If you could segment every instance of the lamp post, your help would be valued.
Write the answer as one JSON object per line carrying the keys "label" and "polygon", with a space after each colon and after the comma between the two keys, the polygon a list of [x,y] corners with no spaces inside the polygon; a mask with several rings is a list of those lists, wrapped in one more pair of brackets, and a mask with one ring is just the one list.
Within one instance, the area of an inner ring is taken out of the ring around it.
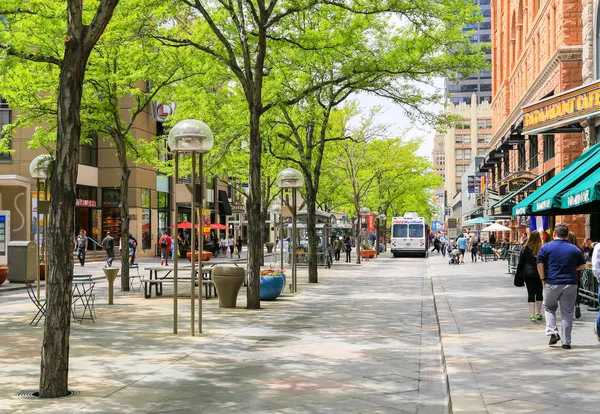
{"label": "lamp post", "polygon": [[[276,222],[277,224],[277,215],[282,216],[282,207],[279,203],[274,203],[271,209],[272,209],[274,225],[273,227],[274,229],[274,241],[276,241],[277,237]],[[279,251],[281,258],[283,258],[283,252],[282,245],[283,247],[283,242],[281,237],[279,237],[280,250]],[[273,251],[277,252],[277,243],[275,243],[275,250]],[[281,235],[281,229],[282,231],[281,227],[279,230],[279,234]],[[284,267],[280,267],[281,270]]]}
{"label": "lamp post", "polygon": [[[203,155],[211,150],[214,142],[213,133],[207,125],[200,121],[191,119],[178,122],[170,131],[168,137],[168,145],[175,154],[175,161],[177,166],[179,153],[186,154],[190,152],[192,164],[191,178],[192,186],[191,219],[192,226],[191,239],[191,311],[190,332],[191,336],[195,335],[194,325],[195,321],[195,278],[196,274],[195,261],[196,207],[197,196],[196,187],[196,155],[199,154],[199,176],[201,184],[200,208],[202,212],[203,192]],[[198,332],[202,334],[202,263],[201,254],[199,254],[198,267]],[[178,263],[177,258],[174,262],[174,333],[177,333],[177,295]],[[199,253],[203,251],[203,223],[200,227]]]}
{"label": "lamp post", "polygon": [[362,240],[362,217],[367,215],[371,213],[370,209],[368,207],[362,206],[359,211],[358,224],[358,239],[357,256],[356,263],[359,264],[361,263],[360,255],[360,251],[361,247],[360,245]]}
{"label": "lamp post", "polygon": [[[44,240],[47,236],[48,221],[49,213],[48,215],[47,194],[47,173],[52,157],[48,154],[43,154],[34,158],[30,163],[29,170],[32,177],[36,179],[37,214],[36,217],[36,243],[37,277],[37,297],[40,297],[40,253],[40,241],[39,216],[41,211],[44,210]],[[44,202],[42,205],[40,198],[40,180],[44,179]],[[46,262],[46,274],[49,275],[49,269]],[[44,254],[44,260],[46,260],[47,254],[47,248]],[[47,245],[47,240],[44,244],[45,248]]]}
{"label": "lamp post", "polygon": [[[383,246],[384,244],[384,251],[386,250],[385,235],[385,225],[387,218],[386,214],[381,213],[378,217],[380,223],[379,224],[383,223],[384,237],[383,236],[384,241]],[[378,237],[377,244],[378,242],[377,250],[379,253],[379,234]]]}
{"label": "lamp post", "polygon": [[374,246],[375,252],[376,257],[380,256],[379,255],[378,241],[379,233],[379,213],[380,212],[377,211],[370,213],[374,215],[375,223],[375,232],[376,234]]}
{"label": "lamp post", "polygon": [[304,178],[301,172],[293,168],[286,168],[277,174],[277,182],[280,189],[292,189],[292,245],[288,248],[292,248],[292,291],[297,293],[296,257],[296,251],[297,245],[296,236],[296,194],[297,188],[304,186]]}

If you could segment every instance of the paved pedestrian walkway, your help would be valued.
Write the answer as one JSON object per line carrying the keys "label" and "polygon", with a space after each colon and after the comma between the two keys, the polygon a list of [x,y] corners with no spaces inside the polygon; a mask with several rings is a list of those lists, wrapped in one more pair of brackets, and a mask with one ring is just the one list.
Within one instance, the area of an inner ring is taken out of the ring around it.
{"label": "paved pedestrian walkway", "polygon": [[306,269],[299,269],[299,294],[287,294],[273,302],[263,302],[263,310],[245,311],[245,290],[240,296],[239,309],[219,309],[216,298],[204,302],[204,334],[194,337],[188,336],[190,308],[186,299],[181,299],[179,335],[172,335],[172,304],[168,286],[163,298],[143,299],[143,293],[116,293],[114,306],[106,305],[106,282],[99,282],[96,299],[98,320],[94,325],[89,321],[71,326],[71,355],[70,388],[79,391],[79,395],[65,399],[28,401],[14,395],[21,390],[37,388],[42,330],[28,325],[35,310],[23,291],[0,292],[0,371],[4,380],[0,391],[0,411],[36,413],[135,413],[139,412],[212,413],[334,413],[353,412],[376,413],[444,413],[448,411],[447,386],[443,371],[437,325],[427,259],[377,258],[360,266],[339,264],[330,269],[320,269],[320,284],[306,285]]}
{"label": "paved pedestrian walkway", "polygon": [[586,306],[582,308],[583,317],[574,323],[572,350],[563,350],[560,346],[548,347],[544,321],[530,322],[525,288],[514,287],[512,276],[508,275],[505,261],[472,263],[468,259],[466,264],[449,266],[446,259],[435,254],[430,257],[431,270],[437,308],[441,325],[442,339],[453,412],[519,413],[523,412],[558,413],[598,413],[600,409],[600,345],[594,335],[593,328],[596,312],[588,312]]}

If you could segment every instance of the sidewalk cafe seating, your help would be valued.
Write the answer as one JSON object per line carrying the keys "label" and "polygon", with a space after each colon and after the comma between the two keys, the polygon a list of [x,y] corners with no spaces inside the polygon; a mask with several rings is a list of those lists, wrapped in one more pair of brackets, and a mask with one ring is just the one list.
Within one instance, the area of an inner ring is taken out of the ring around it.
{"label": "sidewalk cafe seating", "polygon": [[[143,283],[143,276],[140,274],[139,269],[139,264],[135,263],[133,264],[129,264],[129,276],[130,290],[139,292],[141,290]],[[134,284],[134,279],[137,279],[138,287],[136,290]],[[132,269],[135,269],[136,273],[132,273]]]}
{"label": "sidewalk cafe seating", "polygon": [[30,323],[31,326],[37,326],[39,322],[42,318],[46,316],[46,299],[40,299],[37,297],[32,285],[30,281],[26,283],[27,292],[31,301],[36,305],[38,311]]}
{"label": "sidewalk cafe seating", "polygon": [[[95,323],[95,297],[94,288],[96,282],[92,280],[91,275],[74,275],[73,274],[72,310],[73,319],[82,323],[84,319],[90,319]],[[81,316],[78,316],[77,307],[78,303],[83,307]]]}

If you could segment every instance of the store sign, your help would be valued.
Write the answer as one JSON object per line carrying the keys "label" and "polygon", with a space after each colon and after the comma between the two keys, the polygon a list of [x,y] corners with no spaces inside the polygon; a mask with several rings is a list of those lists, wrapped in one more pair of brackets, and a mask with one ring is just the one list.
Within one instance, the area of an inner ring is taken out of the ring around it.
{"label": "store sign", "polygon": [[176,103],[167,104],[156,102],[152,104],[152,108],[153,116],[157,122],[164,123],[168,117],[174,113],[176,108]]}
{"label": "store sign", "polygon": [[540,133],[546,130],[600,114],[600,80],[593,83],[583,86],[537,102],[533,104],[523,107],[524,121],[523,135]]}
{"label": "store sign", "polygon": [[590,190],[586,190],[579,193],[572,195],[567,198],[568,207],[573,207],[578,206],[582,204],[590,202]]}
{"label": "store sign", "polygon": [[536,211],[538,211],[545,210],[550,208],[551,200],[552,199],[547,199],[536,203]]}
{"label": "store sign", "polygon": [[97,206],[97,202],[94,200],[77,199],[76,202],[76,206],[89,207],[95,207]]}
{"label": "store sign", "polygon": [[375,231],[375,216],[372,214],[367,216],[367,230],[372,232]]}
{"label": "store sign", "polygon": [[473,175],[469,175],[468,178],[467,185],[468,193],[470,194],[474,194],[475,192],[475,181],[476,177]]}
{"label": "store sign", "polygon": [[510,192],[514,192],[520,189],[525,186],[532,181],[531,180],[530,178],[521,177],[517,177],[517,178],[510,179],[508,182],[508,191]]}
{"label": "store sign", "polygon": [[521,216],[526,215],[526,207],[521,207],[515,210],[515,215],[517,216]]}

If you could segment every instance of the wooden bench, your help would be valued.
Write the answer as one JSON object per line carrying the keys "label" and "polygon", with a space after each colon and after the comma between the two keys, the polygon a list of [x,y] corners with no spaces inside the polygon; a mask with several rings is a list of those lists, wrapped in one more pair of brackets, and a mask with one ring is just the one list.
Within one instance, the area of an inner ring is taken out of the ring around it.
{"label": "wooden bench", "polygon": [[[152,285],[155,285],[156,289],[156,296],[162,296],[163,292],[163,283],[174,284],[174,279],[168,278],[170,279],[157,279],[149,280],[145,279],[141,281],[144,285],[144,298],[151,298]],[[212,280],[203,280],[202,282],[205,288],[205,295],[207,300],[213,296],[213,289],[215,298],[216,296],[216,290]],[[178,282],[190,282],[191,278],[178,278]]]}

